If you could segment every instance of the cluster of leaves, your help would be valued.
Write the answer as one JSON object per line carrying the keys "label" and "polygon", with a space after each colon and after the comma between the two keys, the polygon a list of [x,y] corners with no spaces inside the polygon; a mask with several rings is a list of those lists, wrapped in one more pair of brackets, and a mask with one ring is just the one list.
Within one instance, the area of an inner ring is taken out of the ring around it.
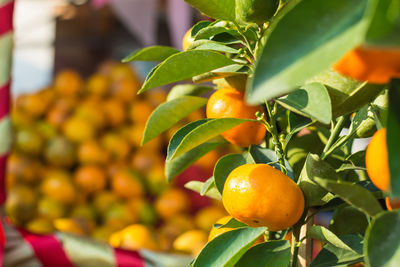
{"label": "cluster of leaves", "polygon": [[[308,211],[293,229],[296,236],[301,225],[306,224],[319,212],[333,210],[333,217],[329,229],[316,225],[309,227],[305,237],[322,241],[325,245],[310,266],[339,266],[365,261],[370,267],[395,264],[400,254],[400,240],[391,237],[400,236],[400,212],[385,212],[378,201],[386,196],[368,181],[364,163],[365,151],[352,153],[351,148],[356,138],[369,137],[379,128],[387,127],[392,196],[400,196],[400,170],[397,163],[400,159],[400,109],[400,82],[394,79],[389,86],[356,81],[334,72],[330,67],[348,51],[365,42],[377,45],[399,45],[400,13],[399,0],[323,0],[301,0],[282,1],[279,9],[272,19],[260,27],[255,24],[245,24],[235,19],[235,0],[185,0],[215,21],[199,21],[190,32],[194,41],[187,51],[182,52],[170,47],[155,46],[136,51],[123,60],[161,61],[148,75],[140,92],[159,86],[190,79],[197,84],[177,84],[169,93],[167,101],[158,107],[148,120],[143,139],[143,144],[165,131],[195,110],[203,107],[208,102],[203,93],[217,89],[206,82],[218,79],[234,87],[245,89],[248,103],[266,105],[269,123],[274,126],[271,141],[263,146],[252,146],[241,154],[230,154],[223,157],[216,164],[213,176],[204,183],[191,181],[187,187],[209,197],[220,199],[225,179],[235,167],[248,163],[267,163],[286,170],[289,177],[296,181],[304,192]],[[292,256],[288,241],[282,240],[286,232],[270,233],[264,228],[250,228],[233,219],[224,226],[238,228],[216,238],[205,247],[192,265],[201,266],[288,266]],[[218,118],[191,122],[177,131],[170,141],[166,162],[166,177],[171,180],[202,156],[226,142],[220,134],[248,120],[233,118]],[[266,233],[270,241],[251,247],[255,240]],[[310,134],[295,136],[305,127]],[[347,134],[341,135],[343,128],[348,128]],[[278,145],[283,154],[276,153]],[[278,162],[283,157],[284,166]]]}

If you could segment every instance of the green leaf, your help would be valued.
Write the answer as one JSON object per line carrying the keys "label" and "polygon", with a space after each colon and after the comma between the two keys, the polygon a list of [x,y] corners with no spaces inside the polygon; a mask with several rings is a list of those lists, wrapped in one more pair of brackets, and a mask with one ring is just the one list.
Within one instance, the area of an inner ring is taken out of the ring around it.
{"label": "green leaf", "polygon": [[195,40],[205,39],[209,39],[212,37],[222,33],[226,33],[232,36],[238,37],[239,35],[237,31],[221,26],[211,26],[204,28],[197,32],[197,33],[195,36]]}
{"label": "green leaf", "polygon": [[400,195],[400,137],[399,139],[400,133],[400,79],[396,79],[391,81],[389,92],[389,109],[387,125],[387,144],[389,161],[391,192],[392,197],[399,197]]}
{"label": "green leaf", "polygon": [[204,21],[200,21],[195,24],[192,28],[191,33],[191,37],[194,38],[198,32],[204,28],[208,27],[208,26],[213,23],[212,22],[208,20],[202,20]]}
{"label": "green leaf", "polygon": [[169,57],[152,70],[146,79],[142,87],[139,91],[139,94],[149,89],[175,82],[188,79],[194,76],[216,69],[229,65],[235,64],[234,61],[219,53],[211,51],[199,50],[189,50],[191,51],[180,52]]}
{"label": "green leaf", "polygon": [[350,247],[338,237],[336,235],[326,228],[322,226],[318,226],[314,225],[314,226],[309,227],[306,234],[307,236],[313,239],[319,240],[325,243],[328,243],[338,248],[344,249],[347,250],[352,251],[354,250]]}
{"label": "green leaf", "polygon": [[[199,181],[191,181],[185,184],[185,188],[189,189],[196,192],[200,193],[202,188],[204,185],[204,183]],[[222,198],[221,194],[219,192],[216,188],[212,188],[206,192],[204,195],[217,200],[221,200]]]}
{"label": "green leaf", "polygon": [[372,220],[366,232],[364,243],[365,263],[366,261],[367,266],[375,267],[388,266],[398,266],[400,259],[400,211],[396,210],[391,212],[383,212],[374,218]]}
{"label": "green leaf", "polygon": [[361,138],[371,137],[376,130],[376,127],[373,112],[372,112],[370,107],[366,106],[362,108],[355,114],[349,129],[349,134],[353,134],[354,132],[354,137]]}
{"label": "green leaf", "polygon": [[339,248],[330,244],[326,244],[323,248],[311,263],[308,267],[346,266],[359,262],[363,261],[362,248],[362,244],[363,240],[360,236],[354,235],[344,235],[339,238],[350,247],[354,250],[352,251],[345,249]]}
{"label": "green leaf", "polygon": [[206,182],[205,181],[201,189],[200,194],[202,196],[204,196],[207,192],[213,188],[215,188],[215,186],[214,177],[210,177]]}
{"label": "green leaf", "polygon": [[399,36],[400,28],[400,0],[384,0],[379,1],[367,35],[367,43],[374,45],[383,46],[387,46],[396,47],[400,46],[400,34]]}
{"label": "green leaf", "polygon": [[321,180],[331,180],[336,181],[338,178],[334,168],[332,167],[326,162],[320,159],[318,155],[312,154],[308,154],[308,155],[301,173],[299,179],[298,183],[303,192],[305,196],[306,202],[309,207],[318,205],[322,205],[326,203],[333,198],[333,195],[319,185],[313,181],[317,178],[321,178]]}
{"label": "green leaf", "polygon": [[349,114],[358,110],[375,99],[384,88],[384,85],[371,84],[364,82],[360,82],[340,74],[331,69],[323,71],[306,82],[318,82],[324,84],[328,90],[332,105],[332,115],[334,119],[340,116]]}
{"label": "green leaf", "polygon": [[355,208],[351,206],[346,205],[335,209],[335,210],[330,223],[329,229],[338,236],[348,234],[359,234],[364,235],[365,231],[368,226],[368,220],[366,215]]}
{"label": "green leaf", "polygon": [[194,262],[192,267],[203,267],[205,266],[210,267],[233,266],[250,247],[257,239],[267,229],[264,227],[257,228],[239,228],[225,233],[217,237],[207,244],[202,250]]}
{"label": "green leaf", "polygon": [[[346,1],[328,0],[302,0],[275,24],[271,25],[271,32],[267,32],[269,35],[255,71],[254,78],[250,84],[247,96],[248,101],[253,104],[285,94],[303,85],[309,79],[323,70],[328,68],[353,48],[362,43],[369,24],[375,2],[366,0],[350,0]],[[299,21],[302,23],[300,28]]]}
{"label": "green leaf", "polygon": [[338,182],[326,180],[316,177],[314,177],[314,181],[324,188],[336,194],[346,202],[359,210],[372,217],[382,211],[382,209],[379,203],[371,192],[359,185],[346,182]]}
{"label": "green leaf", "polygon": [[[167,160],[171,160],[177,157],[201,144],[236,126],[244,122],[249,121],[256,121],[254,120],[241,119],[231,118],[218,118],[216,119],[208,119],[200,120],[198,126],[188,132],[186,131],[190,128],[185,127],[177,131],[170,141],[168,148],[167,156]],[[185,129],[184,132],[180,130]]]}
{"label": "green leaf", "polygon": [[279,240],[275,241],[271,241],[259,244],[251,248],[246,252],[235,266],[238,267],[264,267],[268,266],[279,267],[285,267],[289,266],[291,256],[290,245],[289,241],[285,240]]}
{"label": "green leaf", "polygon": [[197,9],[201,12],[212,18],[217,19],[233,21],[235,20],[235,0],[186,0],[184,1],[188,3]]}
{"label": "green leaf", "polygon": [[277,102],[286,108],[301,115],[317,120],[325,124],[329,124],[332,118],[331,102],[330,99],[329,94],[325,86],[319,83],[311,83],[303,86],[299,89],[281,98],[277,99]]}
{"label": "green leaf", "polygon": [[[267,164],[269,163],[274,163],[272,164],[268,164],[280,170],[280,165],[278,161],[279,160],[277,154],[276,156],[276,152],[270,149],[264,148],[256,145],[252,145],[249,150],[250,155],[251,155],[255,162],[256,163],[263,163]],[[285,158],[285,166],[287,170],[287,176],[288,176],[293,180],[294,180],[294,176],[293,171],[288,161]]]}
{"label": "green leaf", "polygon": [[174,99],[178,98],[182,96],[200,96],[206,92],[213,90],[213,87],[202,86],[191,84],[180,84],[173,87],[168,94],[167,99],[167,101],[170,101]]}
{"label": "green leaf", "polygon": [[167,160],[165,163],[165,174],[168,181],[170,181],[186,169],[193,163],[198,159],[212,150],[225,143],[224,140],[215,140],[212,142],[208,142],[204,143],[181,155],[171,160]]}
{"label": "green leaf", "polygon": [[231,218],[226,224],[222,225],[218,224],[214,224],[213,228],[214,227],[218,229],[219,228],[235,228],[248,227],[247,225],[243,223],[238,221],[234,218]]}
{"label": "green leaf", "polygon": [[203,106],[207,103],[208,99],[200,97],[192,96],[182,96],[166,102],[158,106],[152,113],[148,119],[145,128],[142,141],[142,145],[159,135],[171,127],[192,112],[198,109]]}
{"label": "green leaf", "polygon": [[300,116],[293,112],[287,111],[288,116],[287,119],[288,123],[287,132],[288,132],[285,138],[285,142],[284,142],[283,146],[284,150],[288,144],[293,136],[300,131],[314,123],[311,119],[301,116]]}
{"label": "green leaf", "polygon": [[121,60],[125,63],[127,62],[134,61],[162,61],[172,55],[180,52],[180,51],[172,47],[166,46],[152,46],[144,48],[135,51]]}
{"label": "green leaf", "polygon": [[247,80],[248,68],[242,65],[236,64],[233,65],[231,65],[218,69],[193,77],[193,81],[197,83],[200,83],[210,81],[217,79],[232,77],[240,77]]}
{"label": "green leaf", "polygon": [[203,50],[207,50],[219,52],[229,53],[234,54],[236,54],[240,51],[237,49],[233,48],[221,43],[209,40],[199,40],[199,41],[192,42],[194,43],[187,49]]}
{"label": "green leaf", "polygon": [[215,166],[214,171],[214,175],[215,181],[217,188],[221,194],[222,194],[225,182],[229,174],[236,168],[242,165],[250,163],[254,163],[250,157],[246,154],[229,154],[219,159]]}

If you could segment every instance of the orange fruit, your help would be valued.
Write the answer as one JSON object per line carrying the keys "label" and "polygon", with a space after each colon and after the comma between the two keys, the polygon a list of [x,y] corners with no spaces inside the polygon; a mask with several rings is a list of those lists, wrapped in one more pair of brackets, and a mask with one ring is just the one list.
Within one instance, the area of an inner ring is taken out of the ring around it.
{"label": "orange fruit", "polygon": [[100,241],[107,242],[110,238],[110,237],[114,232],[114,230],[106,226],[101,226],[96,228],[92,231],[91,236],[95,239]]}
{"label": "orange fruit", "polygon": [[86,91],[90,94],[98,96],[104,96],[108,94],[109,90],[110,82],[108,78],[104,75],[100,74],[92,74],[94,75],[90,76],[86,84]]}
{"label": "orange fruit", "polygon": [[54,169],[55,170],[48,170],[41,184],[40,188],[42,193],[46,196],[50,198],[60,202],[64,204],[72,204],[75,200],[77,196],[76,190],[74,186],[71,181],[72,179],[70,175],[67,171]]}
{"label": "orange fruit", "polygon": [[39,117],[39,116],[43,115],[47,107],[43,102],[39,93],[34,93],[36,94],[22,94],[17,97],[16,104],[16,108],[22,112],[27,116],[29,116],[35,118]]}
{"label": "orange fruit", "polygon": [[38,133],[43,139],[48,140],[54,138],[57,134],[57,129],[52,125],[46,121],[44,120],[39,120],[35,122],[35,128]]}
{"label": "orange fruit", "polygon": [[105,121],[104,114],[99,110],[99,106],[101,106],[101,101],[95,98],[89,98],[84,101],[76,107],[73,117],[77,117],[87,121],[97,129],[101,128],[105,125]]}
{"label": "orange fruit", "polygon": [[[144,126],[140,125],[129,125],[121,129],[121,133],[129,142],[132,146],[137,147],[141,147],[141,142],[144,131]],[[144,146],[146,150],[159,151],[161,150],[162,143],[162,139],[161,136],[158,136],[147,142]]]}
{"label": "orange fruit", "polygon": [[393,198],[395,199],[387,197],[385,199],[386,206],[389,211],[392,211],[394,209],[399,209],[400,207],[400,198]]}
{"label": "orange fruit", "polygon": [[104,114],[107,124],[111,126],[118,126],[124,122],[126,117],[124,104],[119,100],[115,98],[108,98],[102,105],[102,110]]}
{"label": "orange fruit", "polygon": [[164,162],[160,155],[159,156],[156,152],[150,151],[146,149],[141,149],[135,152],[132,156],[131,162],[131,166],[133,169],[138,171],[142,173],[145,173],[154,168],[157,166],[164,166]]}
{"label": "orange fruit", "polygon": [[66,120],[62,128],[64,136],[69,140],[73,142],[82,142],[93,138],[94,137],[96,133],[96,129],[94,125],[89,121],[76,116],[72,116]]}
{"label": "orange fruit", "polygon": [[39,160],[20,155],[21,154],[13,153],[7,158],[7,173],[15,177],[19,181],[27,183],[32,183],[38,181],[42,178],[43,172],[43,167]]}
{"label": "orange fruit", "polygon": [[78,158],[80,163],[85,164],[106,164],[108,160],[109,156],[107,151],[106,151],[94,140],[89,140],[80,144],[78,148]]}
{"label": "orange fruit", "polygon": [[136,251],[140,249],[146,249],[155,251],[159,250],[157,242],[152,230],[144,225],[137,224],[133,224],[125,228],[117,234],[121,235],[120,236],[120,243],[119,247],[123,249],[132,250]]}
{"label": "orange fruit", "polygon": [[82,87],[83,82],[81,77],[80,76],[76,71],[67,69],[67,70],[60,71],[56,76],[54,82],[54,88],[58,94],[65,96],[76,96],[79,92]]}
{"label": "orange fruit", "polygon": [[139,177],[132,171],[128,169],[122,169],[113,175],[111,179],[111,184],[113,192],[118,196],[124,198],[136,198],[140,197],[144,195],[144,189]]}
{"label": "orange fruit", "polygon": [[129,117],[132,122],[143,126],[146,123],[148,118],[153,111],[153,108],[149,102],[142,100],[138,100],[131,105],[129,111]]}
{"label": "orange fruit", "polygon": [[65,218],[61,218],[53,221],[54,228],[59,231],[67,233],[69,233],[77,235],[86,235],[88,232],[83,222],[75,219]]}
{"label": "orange fruit", "polygon": [[99,214],[102,214],[109,210],[112,205],[118,202],[118,197],[113,193],[109,191],[101,191],[94,196],[93,203],[94,207]]}
{"label": "orange fruit", "polygon": [[195,216],[195,222],[197,227],[203,230],[208,232],[212,228],[214,223],[220,218],[226,215],[226,211],[219,207],[215,206],[209,206],[211,207],[206,207],[198,211]]}
{"label": "orange fruit", "polygon": [[141,87],[139,82],[137,79],[131,78],[124,78],[114,82],[111,87],[111,94],[116,98],[123,102],[127,103],[131,102],[136,98],[137,92]]}
{"label": "orange fruit", "polygon": [[400,77],[400,48],[393,48],[373,47],[361,46],[349,52],[333,66],[336,71],[344,75],[360,81],[367,81],[371,83],[382,84],[388,83],[393,78]]}
{"label": "orange fruit", "polygon": [[145,95],[147,102],[149,102],[154,108],[165,102],[167,99],[167,91],[162,89],[157,89],[153,90],[147,91]]}
{"label": "orange fruit", "polygon": [[115,203],[105,212],[107,213],[102,214],[103,216],[103,220],[105,225],[115,230],[119,230],[133,223],[137,223],[139,219],[137,215],[137,214],[132,213],[128,205],[124,203]]}
{"label": "orange fruit", "polygon": [[386,129],[383,128],[377,131],[372,137],[366,151],[365,161],[368,175],[375,186],[380,189],[384,191],[390,191],[390,176],[388,159],[388,155],[386,139]]}
{"label": "orange fruit", "polygon": [[[217,237],[218,236],[224,233],[236,229],[234,228],[226,227],[218,228],[212,227],[208,237],[208,241],[210,241]],[[224,225],[229,222],[232,218],[231,216],[225,216],[216,221],[216,224]]]}
{"label": "orange fruit", "polygon": [[100,141],[101,145],[107,152],[112,160],[122,161],[123,160],[129,155],[130,150],[130,146],[127,140],[126,141],[123,137],[116,133],[110,132],[107,133],[101,137]]}
{"label": "orange fruit", "polygon": [[207,234],[205,231],[201,230],[190,230],[186,232],[185,232],[177,237],[173,244],[173,248],[178,251],[179,251],[192,254],[195,258],[198,255],[207,242]]}
{"label": "orange fruit", "polygon": [[82,204],[75,205],[72,210],[70,216],[70,217],[80,219],[78,218],[83,219],[88,221],[95,222],[97,218],[97,214],[95,208],[89,203],[80,203]]}
{"label": "orange fruit", "polygon": [[304,197],[300,188],[295,182],[278,170],[266,164],[246,164],[236,168],[229,174],[224,186],[222,197],[223,204],[228,213],[237,220],[253,227],[266,226],[269,231],[277,231],[285,229],[295,224],[300,218],[304,210]]}
{"label": "orange fruit", "polygon": [[52,165],[56,166],[65,167],[69,167],[74,164],[76,159],[76,155],[75,146],[63,137],[55,137],[48,142],[45,148],[44,154],[46,161]]}
{"label": "orange fruit", "polygon": [[156,165],[148,171],[147,176],[147,184],[149,188],[150,193],[154,194],[152,195],[157,195],[161,193],[168,185],[167,179],[166,179],[164,171],[164,166],[162,165]]}
{"label": "orange fruit", "polygon": [[[206,109],[207,118],[231,118],[252,119],[256,119],[255,112],[263,112],[260,106],[249,106],[244,101],[244,93],[232,88],[224,88],[218,90],[212,94],[208,101]],[[243,147],[247,147],[253,144],[258,144],[263,140],[266,133],[266,128],[260,122],[245,122],[221,134],[226,140],[233,144]]]}
{"label": "orange fruit", "polygon": [[19,185],[12,188],[8,191],[7,199],[5,205],[5,210],[7,214],[11,219],[14,222],[18,224],[23,223],[31,219],[35,215],[36,209],[36,205],[37,197],[35,192],[31,188],[26,186]]}
{"label": "orange fruit", "polygon": [[65,121],[68,117],[75,105],[75,101],[69,98],[60,98],[53,104],[55,105],[51,106],[46,115],[46,121],[50,124],[57,128],[61,127]]}
{"label": "orange fruit", "polygon": [[135,72],[133,68],[130,64],[126,64],[118,63],[111,66],[111,68],[109,74],[109,76],[112,82],[117,81],[119,81],[128,78],[136,79]]}
{"label": "orange fruit", "polygon": [[43,218],[51,219],[55,219],[60,218],[65,216],[67,211],[65,205],[58,201],[54,199],[46,197],[42,197],[39,201],[38,203],[37,210],[38,215]]}
{"label": "orange fruit", "polygon": [[75,182],[80,189],[87,193],[93,193],[98,192],[104,189],[106,185],[106,177],[105,173],[102,169],[97,166],[93,165],[86,165],[79,167],[76,171],[74,176]]}
{"label": "orange fruit", "polygon": [[34,218],[28,222],[25,226],[25,227],[27,230],[37,234],[43,234],[43,235],[52,233],[56,229],[54,229],[52,221],[50,219],[41,217],[36,217],[38,218]]}
{"label": "orange fruit", "polygon": [[157,213],[161,218],[166,219],[176,216],[178,214],[184,213],[188,211],[190,207],[190,200],[188,196],[182,189],[176,188],[170,188],[162,192],[160,196],[156,199],[155,204],[155,208]]}
{"label": "orange fruit", "polygon": [[153,206],[150,202],[142,198],[133,198],[135,199],[130,199],[128,202],[128,206],[133,214],[136,214],[139,219],[140,222],[144,224],[149,225],[156,223],[157,219],[157,216]]}
{"label": "orange fruit", "polygon": [[169,219],[158,229],[158,233],[160,240],[160,246],[163,251],[168,251],[172,249],[174,240],[181,234],[188,230],[195,229],[194,223],[191,217],[183,214],[179,214]]}
{"label": "orange fruit", "polygon": [[35,129],[31,128],[26,128],[20,130],[16,133],[15,142],[16,149],[21,152],[25,154],[32,155],[38,155],[40,154],[42,150],[44,145],[44,141],[42,137]]}
{"label": "orange fruit", "polygon": [[185,34],[182,40],[182,47],[185,52],[193,43],[194,41],[194,39],[191,35],[192,28],[190,28]]}

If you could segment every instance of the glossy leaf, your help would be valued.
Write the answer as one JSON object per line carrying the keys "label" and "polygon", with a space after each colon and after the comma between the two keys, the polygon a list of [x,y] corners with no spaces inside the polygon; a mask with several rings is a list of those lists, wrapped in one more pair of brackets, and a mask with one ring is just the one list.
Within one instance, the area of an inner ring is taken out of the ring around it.
{"label": "glossy leaf", "polygon": [[208,99],[200,97],[192,96],[182,96],[166,102],[158,106],[152,113],[148,119],[145,128],[142,141],[142,145],[159,135],[171,127],[189,114],[207,104]]}
{"label": "glossy leaf", "polygon": [[215,181],[217,188],[222,195],[224,185],[227,178],[231,171],[232,171],[236,168],[242,165],[250,163],[254,163],[254,162],[249,155],[243,154],[229,154],[219,159],[215,166],[214,171],[214,175]]}
{"label": "glossy leaf", "polygon": [[374,100],[385,87],[382,85],[370,84],[366,82],[360,82],[339,74],[331,69],[321,72],[309,80],[307,82],[318,82],[324,84],[328,90],[332,105],[332,114],[333,118],[352,113]]}
{"label": "glossy leaf", "polygon": [[[278,162],[278,156],[277,156],[275,151],[255,145],[252,145],[249,150],[250,155],[251,155],[255,162],[256,163],[273,163],[268,165],[270,165],[280,170],[280,166]],[[288,161],[286,159],[285,161],[285,166],[288,173],[286,174],[293,180],[294,180],[294,176],[293,171]]]}
{"label": "glossy leaf", "polygon": [[359,234],[364,235],[366,229],[368,225],[368,220],[366,215],[355,208],[351,206],[346,205],[335,209],[334,213],[332,217],[329,229],[338,236],[348,234]]}
{"label": "glossy leaf", "polygon": [[216,229],[221,228],[234,228],[247,227],[247,225],[243,223],[238,221],[234,218],[231,218],[227,223],[223,225],[216,224],[215,223],[213,227],[218,228]]}
{"label": "glossy leaf", "polygon": [[343,249],[329,244],[324,245],[323,248],[311,263],[308,267],[346,266],[357,263],[362,261],[363,259],[362,251],[363,241],[362,237],[355,235],[345,235],[340,237],[341,240],[349,246],[352,250]]}
{"label": "glossy leaf", "polygon": [[300,116],[293,112],[288,111],[287,113],[288,115],[287,119],[288,123],[287,132],[288,132],[285,138],[285,141],[283,145],[284,149],[286,147],[293,136],[300,131],[314,123],[311,119],[301,116]]}
{"label": "glossy leaf", "polygon": [[[369,5],[376,2],[365,0],[350,0],[346,1],[328,0],[303,0],[288,12],[276,25],[272,25],[272,32],[268,32],[269,36],[255,71],[254,78],[249,87],[247,98],[249,102],[254,104],[288,93],[304,84],[306,80],[317,74],[322,70],[327,69],[348,51],[363,42],[373,10],[368,9]],[[298,26],[301,20],[301,27]]]}
{"label": "glossy leaf", "polygon": [[202,86],[193,84],[180,84],[173,87],[168,94],[167,98],[167,102],[168,101],[178,98],[182,96],[200,96],[206,92],[213,90],[213,87]]}
{"label": "glossy leaf", "polygon": [[137,50],[132,53],[123,59],[122,58],[122,62],[139,61],[162,61],[169,57],[170,56],[179,52],[181,52],[180,51],[172,47],[166,46],[151,46],[141,49]]}
{"label": "glossy leaf", "polygon": [[215,187],[214,177],[211,177],[205,181],[201,189],[200,194],[201,195],[203,196],[204,195],[210,190]]}
{"label": "glossy leaf", "polygon": [[[168,148],[167,156],[167,160],[171,160],[177,157],[201,144],[206,142],[215,137],[217,137],[222,133],[240,124],[249,120],[245,119],[227,118],[218,118],[216,119],[210,119],[200,120],[198,126],[190,130],[190,132],[186,132],[189,128],[184,127],[185,131],[178,130],[175,134],[170,141]],[[193,126],[194,124],[190,124]]]}
{"label": "glossy leaf", "polygon": [[285,267],[289,266],[291,254],[290,249],[290,245],[289,241],[285,240],[278,240],[276,241],[271,241],[259,244],[251,248],[246,252],[235,266],[238,267],[264,267],[268,266],[279,267]]}
{"label": "glossy leaf", "polygon": [[298,183],[303,192],[305,196],[307,205],[309,206],[322,205],[326,203],[333,198],[333,195],[326,190],[315,182],[315,178],[321,178],[321,180],[328,180],[337,181],[338,177],[333,167],[332,167],[326,162],[320,159],[317,155],[313,154],[309,154],[306,160],[303,168],[300,174],[299,182]]}
{"label": "glossy leaf", "polygon": [[387,0],[383,1],[379,1],[367,35],[367,41],[369,44],[383,46],[396,47],[400,46],[400,34],[399,36],[400,28],[400,0]]}
{"label": "glossy leaf", "polygon": [[208,27],[208,26],[213,23],[212,22],[208,20],[198,21],[192,28],[191,31],[191,37],[194,38],[198,32],[204,28]]}
{"label": "glossy leaf", "polygon": [[213,142],[207,142],[202,144],[183,154],[171,160],[167,160],[165,163],[165,174],[168,181],[170,181],[186,169],[193,163],[198,159],[212,150],[225,143],[222,138],[219,140],[213,140]]}
{"label": "glossy leaf", "polygon": [[[196,192],[200,193],[202,188],[204,185],[204,183],[199,181],[191,181],[185,184],[185,188],[189,189]],[[216,188],[211,188],[211,189],[207,191],[204,195],[217,200],[221,200],[222,198],[221,194],[219,192]]]}
{"label": "glossy leaf", "polygon": [[277,102],[286,108],[301,115],[317,120],[325,124],[329,124],[332,118],[331,102],[330,99],[329,94],[325,86],[319,83],[310,83],[281,98],[277,99]]}
{"label": "glossy leaf", "polygon": [[365,260],[368,266],[372,267],[391,266],[398,266],[400,259],[400,211],[397,210],[392,212],[383,212],[374,218],[372,220],[366,232],[364,244]]}
{"label": "glossy leaf", "polygon": [[374,116],[371,110],[368,106],[366,106],[358,110],[353,119],[349,129],[349,133],[353,133],[354,131],[354,137],[361,138],[371,137],[376,130],[375,119],[374,121]]}
{"label": "glossy leaf", "polygon": [[347,250],[352,251],[353,251],[353,249],[349,247],[349,246],[333,233],[325,227],[316,225],[309,227],[307,230],[307,237],[314,239],[319,240],[325,243],[328,243],[336,247]]}
{"label": "glossy leaf", "polygon": [[211,51],[199,50],[189,50],[191,51],[180,52],[169,57],[153,69],[147,77],[139,93],[141,93],[149,89],[157,87],[179,81],[189,79],[194,76],[235,63],[234,61],[219,53]]}
{"label": "glossy leaf", "polygon": [[312,179],[325,189],[330,191],[334,193],[344,200],[344,201],[370,216],[374,216],[383,210],[382,209],[379,203],[376,199],[373,194],[366,189],[358,185],[346,182],[338,182],[326,180],[316,177]]}
{"label": "glossy leaf", "polygon": [[209,40],[198,40],[200,41],[195,41],[189,48],[189,49],[202,50],[209,50],[219,52],[229,53],[233,54],[237,54],[239,51],[239,50],[226,45],[221,43]]}
{"label": "glossy leaf", "polygon": [[389,92],[389,109],[387,125],[387,142],[389,161],[390,176],[391,190],[391,195],[395,197],[399,197],[400,195],[400,137],[399,139],[400,133],[400,79],[396,79],[391,81]]}
{"label": "glossy leaf", "polygon": [[209,39],[214,36],[222,33],[226,33],[233,36],[237,36],[239,35],[237,31],[221,26],[211,26],[204,28],[197,32],[197,33],[195,36],[195,40],[205,39]]}
{"label": "glossy leaf", "polygon": [[233,21],[235,20],[235,0],[186,0],[184,1],[188,3],[197,9],[201,12],[212,18],[217,19]]}
{"label": "glossy leaf", "polygon": [[239,228],[225,233],[217,237],[207,244],[202,250],[194,262],[192,267],[201,267],[205,266],[210,267],[233,266],[250,247],[255,241],[266,229],[265,227],[261,227],[257,228]]}

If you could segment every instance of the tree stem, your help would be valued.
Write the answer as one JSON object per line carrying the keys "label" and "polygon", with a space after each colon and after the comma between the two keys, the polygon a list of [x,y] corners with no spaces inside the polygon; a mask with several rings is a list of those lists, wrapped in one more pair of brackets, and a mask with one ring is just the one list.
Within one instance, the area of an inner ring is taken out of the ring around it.
{"label": "tree stem", "polygon": [[325,146],[321,156],[322,160],[326,158],[328,154],[327,154],[331,147],[337,139],[344,126],[345,120],[345,116],[341,116],[338,120],[331,133],[326,145]]}

